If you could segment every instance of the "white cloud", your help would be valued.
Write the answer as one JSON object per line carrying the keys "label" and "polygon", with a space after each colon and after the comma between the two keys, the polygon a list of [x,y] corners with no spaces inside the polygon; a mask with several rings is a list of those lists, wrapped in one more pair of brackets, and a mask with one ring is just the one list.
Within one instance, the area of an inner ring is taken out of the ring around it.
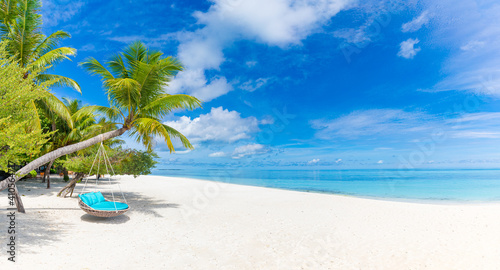
{"label": "white cloud", "polygon": [[[206,70],[219,70],[221,65],[225,60],[223,49],[238,40],[249,40],[269,45],[284,48],[294,44],[298,44],[309,35],[317,30],[333,16],[343,9],[347,7],[351,0],[323,0],[319,1],[301,0],[215,0],[207,12],[195,12],[194,16],[202,27],[193,32],[178,32],[178,38],[181,43],[178,48],[178,57],[185,66],[185,71],[179,73],[172,83],[176,92],[188,93],[206,101],[214,99],[229,92],[231,88],[227,83],[225,78],[219,75],[216,79],[221,84],[211,84],[215,78],[206,79]],[[196,74],[197,87],[192,87],[192,82],[187,78],[194,75],[183,75],[190,72]],[[256,65],[251,61],[246,63],[249,67]],[[205,85],[212,85],[207,89]],[[252,86],[246,87],[251,90]]]}
{"label": "white cloud", "polygon": [[81,51],[94,51],[96,49],[95,46],[96,45],[91,44],[87,44],[83,46],[78,50]]}
{"label": "white cloud", "polygon": [[[489,139],[500,138],[500,113],[496,112],[469,113],[449,119],[437,118],[421,112],[406,112],[401,110],[381,109],[374,110],[361,110],[330,120],[315,120],[311,121],[311,126],[317,130],[316,137],[326,140],[336,140],[340,138],[350,140],[354,140],[359,138],[368,139],[376,139],[387,138],[393,140],[399,139],[410,142],[419,143],[422,138],[427,138],[437,131],[444,132],[443,137],[457,139]],[[373,150],[389,150],[392,148],[378,147]]]}
{"label": "white cloud", "polygon": [[319,159],[313,159],[309,161],[308,160],[308,165],[311,165],[316,164],[321,160]]}
{"label": "white cloud", "polygon": [[247,67],[251,68],[256,66],[258,62],[256,61],[248,61],[245,63],[247,66]]}
{"label": "white cloud", "polygon": [[382,109],[369,110],[356,111],[344,116],[331,120],[315,120],[311,121],[312,127],[318,130],[316,136],[322,139],[329,139],[341,137],[343,138],[352,139],[363,136],[383,135],[392,134],[396,131],[400,132],[404,130],[413,129],[417,126],[423,128],[418,124],[422,121],[430,118],[422,113],[411,113],[400,110]]}
{"label": "white cloud", "polygon": [[383,164],[385,162],[382,160],[380,160],[376,163],[379,164]]}
{"label": "white cloud", "polygon": [[225,77],[213,77],[209,83],[207,80],[202,69],[191,69],[180,73],[172,82],[170,82],[167,88],[168,93],[174,94],[177,93],[186,92],[185,89],[190,89],[189,94],[193,95],[204,102],[208,102],[233,90],[233,86],[229,83],[227,81]]}
{"label": "white cloud", "polygon": [[414,32],[419,30],[420,28],[428,23],[430,18],[429,13],[428,11],[423,11],[419,16],[415,18],[411,21],[402,25],[402,29],[401,27],[402,32]]}
{"label": "white cloud", "polygon": [[404,58],[409,59],[411,59],[422,49],[413,47],[420,42],[419,39],[415,39],[409,38],[409,39],[400,43],[400,49],[397,55]]}
{"label": "white cloud", "polygon": [[44,0],[42,6],[43,22],[44,26],[57,26],[61,22],[65,22],[72,18],[76,14],[78,13],[84,4],[84,1],[56,0]]}
{"label": "white cloud", "polygon": [[350,43],[356,44],[360,47],[362,47],[364,43],[365,44],[369,43],[372,41],[370,36],[366,31],[367,28],[369,24],[366,24],[361,27],[356,29],[354,28],[349,28],[337,30],[332,34],[336,37],[344,40],[345,42]]}
{"label": "white cloud", "polygon": [[233,151],[232,158],[237,159],[243,158],[243,157],[261,154],[267,153],[269,151],[263,146],[265,145],[257,144],[249,144],[247,145],[239,146]]}
{"label": "white cloud", "polygon": [[249,80],[243,83],[238,87],[246,91],[252,92],[264,86],[270,79],[271,78],[258,78],[260,79],[253,80]]}
{"label": "white cloud", "polygon": [[466,44],[460,47],[461,50],[466,51],[474,51],[484,46],[485,42],[475,40],[471,40],[473,41],[470,41]]}
{"label": "white cloud", "polygon": [[226,153],[221,151],[222,152],[216,152],[209,154],[209,157],[225,157],[226,155]]}
{"label": "white cloud", "polygon": [[500,15],[499,17],[500,7],[497,2],[480,1],[478,2],[470,0],[459,1],[441,0],[438,7],[434,2],[429,0],[428,6],[435,6],[431,13],[438,14],[432,18],[435,26],[429,36],[435,46],[450,52],[448,58],[443,62],[441,72],[443,79],[433,86],[432,90],[441,91],[460,90],[495,96],[500,96]]}
{"label": "white cloud", "polygon": [[275,123],[275,121],[273,117],[269,115],[265,116],[259,123],[259,124],[264,125],[271,125]]}
{"label": "white cloud", "polygon": [[259,131],[258,124],[258,120],[254,117],[242,118],[237,111],[230,111],[221,107],[216,108],[212,108],[210,113],[200,115],[199,117],[192,119],[190,117],[182,116],[179,120],[166,122],[164,123],[176,129],[186,136],[191,141],[196,143],[199,142],[215,141],[224,142],[233,142],[244,139],[250,139],[255,133]]}

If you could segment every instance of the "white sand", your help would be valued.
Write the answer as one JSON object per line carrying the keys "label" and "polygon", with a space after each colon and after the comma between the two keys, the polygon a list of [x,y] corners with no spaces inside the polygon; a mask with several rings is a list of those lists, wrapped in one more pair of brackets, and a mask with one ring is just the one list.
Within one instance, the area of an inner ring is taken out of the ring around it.
{"label": "white sand", "polygon": [[[135,179],[128,177],[122,179],[122,186],[133,209],[123,216],[109,219],[93,218],[79,209],[76,198],[56,198],[55,193],[64,184],[56,182],[50,192],[38,184],[23,182],[20,187],[28,214],[17,214],[17,263],[8,263],[6,253],[6,211],[2,211],[0,218],[0,238],[1,242],[0,269],[288,269],[500,269],[500,204],[439,205],[384,201],[333,195],[307,193],[225,184],[199,180],[146,176]],[[2,192],[0,208],[7,209],[6,193]]]}

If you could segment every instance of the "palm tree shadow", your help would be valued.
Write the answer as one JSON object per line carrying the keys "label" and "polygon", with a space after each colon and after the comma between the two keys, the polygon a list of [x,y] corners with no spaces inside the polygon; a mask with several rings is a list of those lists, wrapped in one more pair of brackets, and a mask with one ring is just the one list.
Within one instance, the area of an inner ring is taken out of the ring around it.
{"label": "palm tree shadow", "polygon": [[[31,211],[26,214],[22,214],[17,212],[15,214],[15,237],[17,239],[18,250],[22,250],[23,253],[31,253],[36,254],[42,252],[47,252],[42,247],[47,246],[59,241],[66,236],[71,234],[73,227],[74,226],[69,223],[59,221],[55,223],[52,217],[42,212]],[[1,224],[7,224],[7,216],[2,214],[0,217]],[[5,247],[7,243],[3,244],[1,240],[0,242],[2,245],[1,251]]]}
{"label": "palm tree shadow", "polygon": [[178,208],[180,204],[173,203],[169,203],[163,200],[159,200],[136,192],[124,192],[124,195],[127,200],[127,202],[131,209],[130,211],[142,213],[147,215],[151,215],[155,217],[164,217],[156,210],[163,209],[174,208]]}

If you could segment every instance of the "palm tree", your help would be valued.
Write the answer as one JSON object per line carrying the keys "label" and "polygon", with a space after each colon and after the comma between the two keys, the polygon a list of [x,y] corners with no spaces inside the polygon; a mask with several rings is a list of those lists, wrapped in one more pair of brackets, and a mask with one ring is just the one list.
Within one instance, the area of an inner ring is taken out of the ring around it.
{"label": "palm tree", "polygon": [[[38,13],[41,7],[41,0],[0,0],[0,38],[7,43],[6,47],[9,54],[19,65],[28,69],[28,72],[23,75],[26,80],[30,72],[39,71],[45,71],[60,62],[76,54],[76,49],[68,47],[58,47],[62,39],[71,37],[68,33],[63,31],[57,31],[47,36],[43,35],[41,31],[42,19]],[[35,112],[35,108],[43,108],[67,122],[70,127],[72,125],[69,112],[66,110],[64,105],[59,99],[49,92],[47,97],[33,102],[32,106]],[[81,93],[80,86],[73,80],[67,77],[42,72],[37,75],[36,79],[37,83],[45,82],[50,86],[61,86],[70,87]],[[33,128],[40,128],[40,123],[39,118],[33,118]]]}
{"label": "palm tree", "polygon": [[[162,52],[149,50],[140,42],[134,42],[121,53],[114,55],[103,65],[93,57],[80,64],[86,69],[93,74],[101,76],[104,88],[109,98],[110,106],[90,106],[83,108],[76,114],[76,118],[91,112],[97,111],[105,115],[117,125],[121,126],[120,128],[100,134],[84,141],[56,149],[34,160],[16,172],[16,176],[12,181],[18,181],[21,175],[25,175],[30,171],[56,158],[73,153],[111,138],[117,137],[127,132],[145,145],[148,150],[152,149],[155,137],[164,139],[171,152],[175,150],[171,138],[178,138],[185,148],[194,149],[188,139],[178,131],[173,128],[162,123],[160,120],[175,109],[193,109],[201,106],[201,101],[191,96],[181,94],[171,95],[165,92],[165,88],[172,77],[182,70],[182,66],[174,57],[164,57]],[[0,191],[5,189],[8,185],[8,181],[1,181],[0,186]]]}
{"label": "palm tree", "polygon": [[[52,122],[52,131],[56,132],[52,136],[51,141],[47,144],[44,152],[49,152],[64,146],[70,145],[84,140],[99,134],[104,130],[108,131],[115,129],[115,125],[105,121],[105,119],[102,119],[98,122],[96,122],[96,115],[88,110],[84,113],[79,111],[85,108],[85,106],[82,107],[81,101],[76,99],[62,98],[66,110],[70,113],[71,117],[72,127],[69,127],[65,121],[58,121],[57,115],[50,119]],[[43,181],[47,178],[47,188],[50,188],[50,169],[56,159],[50,161],[45,167],[45,171]]]}

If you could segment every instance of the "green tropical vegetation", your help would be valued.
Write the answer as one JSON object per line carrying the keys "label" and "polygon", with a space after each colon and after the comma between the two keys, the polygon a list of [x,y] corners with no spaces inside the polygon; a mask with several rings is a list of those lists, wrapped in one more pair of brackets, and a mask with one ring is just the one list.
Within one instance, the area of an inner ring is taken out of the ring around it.
{"label": "green tropical vegetation", "polygon": [[29,105],[34,101],[44,97],[47,93],[45,84],[33,84],[29,81],[37,74],[32,72],[25,81],[21,76],[27,69],[16,64],[15,60],[8,56],[5,50],[5,44],[3,41],[0,45],[0,99],[2,102],[2,110],[0,110],[0,170],[6,171],[8,162],[19,163],[25,162],[39,154],[52,133],[48,132],[44,133],[39,129],[33,129],[29,119],[36,117],[36,114]]}
{"label": "green tropical vegetation", "polygon": [[[119,145],[122,143],[114,144],[110,148],[110,144],[105,144],[106,154],[113,167],[112,171],[108,171],[110,175],[132,175],[136,177],[140,175],[146,175],[151,173],[151,169],[157,164],[155,158],[159,157],[154,152],[150,152],[132,149],[124,149]],[[90,147],[80,155],[77,155],[65,160],[63,166],[75,174],[74,179],[59,191],[58,196],[62,196],[64,197],[69,194],[72,194],[77,182],[78,182],[84,177],[89,175],[102,174],[106,171],[102,166],[99,170],[97,166],[92,166],[95,160],[98,145],[94,146]]]}
{"label": "green tropical vegetation", "polygon": [[[188,149],[193,148],[188,139],[175,129],[162,123],[162,119],[174,110],[181,109],[194,109],[201,106],[201,101],[191,96],[179,94],[173,95],[167,93],[168,82],[183,68],[178,60],[159,51],[150,50],[141,41],[133,42],[122,51],[112,56],[106,61],[102,62],[94,58],[89,58],[79,65],[91,74],[101,77],[103,89],[108,96],[110,106],[83,105],[76,99],[58,98],[50,91],[54,87],[70,87],[81,93],[79,84],[68,77],[51,74],[48,71],[57,64],[76,54],[76,49],[60,46],[62,40],[70,37],[69,32],[57,31],[47,36],[42,33],[42,19],[39,13],[41,0],[0,0],[0,96],[4,105],[0,115],[0,170],[6,170],[6,162],[27,163],[13,175],[15,181],[44,165],[47,177],[53,165],[62,168],[66,179],[68,170],[75,172],[75,177],[59,194],[72,192],[74,185],[85,175],[91,155],[95,154],[97,144],[104,142],[116,167],[116,173],[135,175],[148,174],[156,163],[153,149],[157,140],[163,140],[171,152],[175,151],[174,145],[176,141]],[[117,138],[125,133],[144,145],[146,151],[124,149]],[[22,202],[17,193],[18,210],[23,211]],[[0,181],[0,190],[6,189],[7,181]],[[47,178],[47,187],[50,188],[50,178]]]}

